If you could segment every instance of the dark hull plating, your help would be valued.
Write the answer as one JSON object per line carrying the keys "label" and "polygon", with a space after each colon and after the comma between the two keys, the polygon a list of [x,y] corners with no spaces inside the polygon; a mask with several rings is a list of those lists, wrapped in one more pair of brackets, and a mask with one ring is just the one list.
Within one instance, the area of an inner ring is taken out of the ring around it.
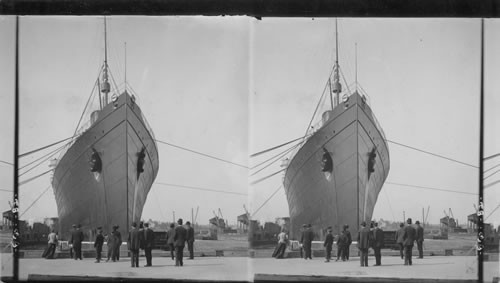
{"label": "dark hull plating", "polygon": [[[289,206],[291,224],[290,231],[291,237],[296,239],[300,238],[300,230],[303,224],[312,224],[317,239],[323,239],[326,228],[331,226],[335,235],[339,232],[344,224],[349,225],[351,232],[356,239],[358,229],[362,221],[370,221],[378,195],[388,174],[390,166],[388,147],[383,133],[376,121],[370,108],[357,93],[351,95],[348,101],[340,104],[332,111],[322,127],[311,136],[289,162],[284,179],[284,185]],[[324,148],[330,153],[333,161],[333,170],[331,174],[322,172],[321,162]],[[376,154],[374,170],[368,178],[368,165],[369,153],[376,147]]]}
{"label": "dark hull plating", "polygon": [[[111,231],[113,225],[118,225],[125,241],[131,223],[140,221],[142,212],[148,193],[157,174],[159,164],[157,147],[153,134],[148,128],[140,109],[128,94],[124,93],[113,103],[109,104],[101,110],[97,119],[71,146],[58,163],[55,169],[52,183],[58,210],[59,222],[59,232],[64,238],[68,237],[72,224],[81,224],[84,232],[88,235],[98,227],[102,226],[105,234]],[[102,171],[98,173],[91,172],[89,162],[93,148],[98,152],[102,161]],[[144,171],[138,177],[137,170],[138,153],[145,147],[145,160]]]}

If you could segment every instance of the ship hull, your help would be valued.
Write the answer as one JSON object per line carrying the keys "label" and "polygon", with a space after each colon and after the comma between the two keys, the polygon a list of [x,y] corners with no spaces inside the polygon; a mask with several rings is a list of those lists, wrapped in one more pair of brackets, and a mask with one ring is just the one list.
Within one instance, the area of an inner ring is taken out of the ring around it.
{"label": "ship hull", "polygon": [[[159,166],[157,146],[152,132],[149,128],[139,108],[128,94],[124,93],[117,98],[115,102],[109,104],[100,111],[98,117],[90,127],[78,137],[59,161],[55,168],[52,183],[58,211],[59,223],[59,234],[64,238],[68,238],[73,224],[81,225],[87,239],[92,239],[98,226],[103,227],[104,233],[109,233],[114,225],[118,225],[123,239],[126,239],[131,223],[140,221],[143,207],[152,184],[157,175]],[[91,172],[89,163],[94,150],[98,153],[102,163],[101,172]],[[139,174],[137,172],[138,155],[144,147],[145,156],[144,171]]]}
{"label": "ship hull", "polygon": [[[370,108],[362,97],[356,93],[351,95],[348,101],[340,104],[331,112],[321,127],[310,137],[293,157],[288,164],[284,179],[284,186],[289,206],[290,220],[290,234],[292,238],[300,239],[300,230],[303,224],[311,224],[315,235],[315,239],[324,239],[327,227],[332,227],[334,234],[339,233],[346,223],[349,227],[354,239],[362,221],[369,223],[380,191],[389,171],[390,166],[388,146],[382,130],[378,125]],[[323,148],[328,151],[332,159],[333,171],[323,173],[322,166]],[[369,173],[368,166],[369,156],[374,148],[376,153],[374,171]]]}

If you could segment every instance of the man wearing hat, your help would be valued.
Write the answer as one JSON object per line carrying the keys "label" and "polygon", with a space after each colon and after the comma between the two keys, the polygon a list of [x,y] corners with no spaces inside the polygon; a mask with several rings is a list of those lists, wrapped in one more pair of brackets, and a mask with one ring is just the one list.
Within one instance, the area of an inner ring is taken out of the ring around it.
{"label": "man wearing hat", "polygon": [[349,254],[350,246],[352,242],[352,237],[350,232],[349,229],[348,231],[349,227],[346,223],[343,227],[345,236],[347,240],[344,247],[344,252],[345,258],[348,262],[349,258]]}
{"label": "man wearing hat", "polygon": [[176,266],[183,266],[183,250],[185,246],[185,243],[187,239],[187,231],[183,226],[183,220],[178,218],[178,222],[177,220],[178,225],[174,230],[174,243],[176,254]]}
{"label": "man wearing hat", "polygon": [[195,239],[194,236],[194,230],[189,221],[187,221],[186,224],[187,236],[187,240],[189,255],[189,259],[194,259],[194,247],[193,247]]}
{"label": "man wearing hat", "polygon": [[312,250],[311,252],[313,237],[314,239],[314,234],[312,230],[312,225],[310,224],[308,224],[306,229],[303,232],[301,238],[301,242],[303,246],[303,248],[305,252],[305,259],[312,259]]}
{"label": "man wearing hat", "polygon": [[120,254],[120,247],[122,244],[122,240],[121,233],[118,231],[119,227],[118,225],[114,225],[113,228],[114,239],[113,252],[113,261],[118,260],[119,262]]}
{"label": "man wearing hat", "polygon": [[102,227],[98,227],[97,230],[97,234],[96,239],[94,243],[94,246],[96,250],[96,263],[99,263],[101,259],[102,246],[103,246],[104,241],[104,237],[102,233]]}
{"label": "man wearing hat", "polygon": [[358,248],[360,251],[360,262],[362,267],[368,267],[368,250],[370,246],[370,242],[371,234],[370,228],[367,227],[365,221],[361,222],[361,227],[358,233]]}
{"label": "man wearing hat", "polygon": [[331,258],[332,245],[333,245],[334,238],[332,234],[332,230],[331,227],[328,227],[327,232],[324,243],[324,246],[326,250],[326,257],[325,262],[329,262]]}
{"label": "man wearing hat", "polygon": [[131,267],[139,267],[139,251],[141,243],[141,234],[139,230],[137,229],[137,225],[134,221],[132,224],[131,230],[129,232],[128,241],[127,239],[128,248],[131,254]]}
{"label": "man wearing hat", "polygon": [[83,233],[80,229],[80,224],[76,225],[72,225],[74,229],[71,234],[70,243],[72,244],[75,254],[75,260],[79,259],[82,260],[82,254],[81,252],[82,242],[84,238],[84,234]]}
{"label": "man wearing hat", "polygon": [[419,256],[418,258],[422,259],[423,257],[423,252],[424,230],[422,226],[420,226],[420,222],[418,221],[415,222],[416,226],[416,239]]}
{"label": "man wearing hat", "polygon": [[374,222],[374,228],[373,232],[374,238],[374,242],[373,247],[375,255],[376,262],[375,266],[380,266],[381,264],[381,249],[383,245],[384,237],[383,231],[378,226],[378,222]]}
{"label": "man wearing hat", "polygon": [[154,244],[154,234],[153,230],[149,227],[149,223],[144,223],[144,243],[145,255],[147,263],[145,266],[148,267],[152,266],[152,251]]}
{"label": "man wearing hat", "polygon": [[400,248],[400,253],[401,259],[404,259],[404,247],[403,243],[404,243],[403,237],[404,233],[404,223],[400,223],[400,229],[396,231],[395,237],[396,243]]}
{"label": "man wearing hat", "polygon": [[412,250],[416,236],[416,229],[411,226],[412,222],[412,218],[408,218],[407,223],[408,225],[404,228],[403,237],[403,244],[405,248],[405,261],[404,265],[412,265]]}

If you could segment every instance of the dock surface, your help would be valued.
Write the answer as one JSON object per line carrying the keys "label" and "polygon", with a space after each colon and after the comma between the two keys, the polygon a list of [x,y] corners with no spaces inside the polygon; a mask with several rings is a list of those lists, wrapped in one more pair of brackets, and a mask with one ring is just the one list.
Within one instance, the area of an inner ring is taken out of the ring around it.
{"label": "dock surface", "polygon": [[[182,281],[238,281],[243,282],[298,281],[351,282],[475,282],[477,278],[477,256],[435,256],[422,259],[413,259],[413,266],[404,266],[400,257],[382,257],[382,266],[371,266],[375,263],[373,257],[369,258],[369,267],[359,267],[359,257],[353,257],[347,262],[338,262],[332,261],[325,263],[323,258],[318,257],[308,260],[297,258],[281,259],[265,258],[229,257],[206,257],[190,260],[184,259],[184,267],[176,267],[174,261],[169,257],[153,257],[153,267],[143,267],[146,258],[140,257],[140,268],[130,268],[130,257],[125,257],[116,262],[107,262],[95,263],[95,259],[87,258],[76,261],[72,259],[59,259],[49,260],[37,258],[25,258],[19,259],[19,280],[68,281],[82,280],[91,281]],[[484,278],[485,282],[492,282],[493,278],[498,276],[499,262],[484,262],[485,271]],[[3,271],[9,271],[9,260],[2,260]]]}

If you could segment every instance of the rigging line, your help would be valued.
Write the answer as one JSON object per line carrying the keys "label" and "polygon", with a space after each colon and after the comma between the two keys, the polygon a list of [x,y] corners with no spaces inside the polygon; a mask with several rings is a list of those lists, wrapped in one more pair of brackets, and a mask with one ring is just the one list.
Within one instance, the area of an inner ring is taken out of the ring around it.
{"label": "rigging line", "polygon": [[463,162],[450,158],[437,154],[423,150],[413,147],[396,142],[386,139],[386,141],[391,143],[399,145],[405,147],[421,152],[438,157],[451,161],[465,165],[475,168],[480,168],[477,166],[473,165]]}
{"label": "rigging line", "polygon": [[3,163],[8,165],[12,165],[12,166],[15,164],[7,162],[2,160],[0,160],[0,163]]}
{"label": "rigging line", "polygon": [[[58,144],[73,138],[77,136],[75,135],[72,136],[48,145],[34,150],[32,150],[28,152],[24,153],[20,155],[19,154],[19,158],[25,157],[26,156],[37,152],[50,147]],[[18,169],[22,169],[24,167],[22,167]]]}
{"label": "rigging line", "polygon": [[274,173],[259,179],[254,181],[249,184],[254,185],[271,177],[277,174],[286,170],[286,168],[282,169]]}
{"label": "rigging line", "polygon": [[490,214],[483,220],[487,220],[499,207],[500,209],[500,204],[498,205],[497,206],[491,213],[490,211]]}
{"label": "rigging line", "polygon": [[19,168],[18,170],[20,170],[44,158],[46,158],[33,167],[29,169],[21,174],[17,175],[20,176],[21,176],[28,172],[37,167],[55,155],[60,151],[64,149],[69,143],[67,143],[62,146],[35,160]]}
{"label": "rigging line", "polygon": [[484,185],[483,188],[487,188],[499,183],[500,183],[500,180],[496,180],[498,181],[495,181],[491,183]]}
{"label": "rigging line", "polygon": [[240,167],[248,169],[248,166],[243,165],[226,160],[216,157],[206,154],[196,151],[179,146],[169,143],[155,139],[155,141],[174,147],[184,150],[201,155],[207,157],[218,160],[224,162],[232,164]]}
{"label": "rigging line", "polygon": [[498,164],[482,172],[485,173],[499,166],[500,166],[500,164]]}
{"label": "rigging line", "polygon": [[282,185],[280,185],[274,193],[273,191],[273,194],[267,199],[266,200],[254,213],[253,211],[252,217],[254,217],[258,212],[272,197],[281,189]]}
{"label": "rigging line", "polygon": [[13,193],[13,190],[1,189],[0,190],[1,191]]}
{"label": "rigging line", "polygon": [[494,158],[500,156],[500,153],[495,154],[484,158],[483,159],[484,161]]}
{"label": "rigging line", "polygon": [[85,106],[78,123],[73,135],[73,137],[77,135],[77,132],[80,126],[80,124],[86,111],[91,99],[93,95],[95,90],[99,83],[99,77],[102,71],[102,66],[100,70],[95,83],[90,93],[90,95]]}
{"label": "rigging line", "polygon": [[[305,132],[304,137],[307,136],[307,133],[312,125],[312,123],[314,119],[316,116],[317,110],[318,110],[322,100],[326,92],[326,90],[329,84],[328,85],[328,80],[327,82],[320,98],[314,112],[308,125]],[[331,75],[331,73],[329,77],[330,79]],[[333,68],[332,71],[333,73]]]}
{"label": "rigging line", "polygon": [[275,160],[257,171],[251,174],[250,176],[253,176],[265,169],[272,165],[273,164],[278,161],[287,154],[293,150],[301,144],[297,144],[297,145],[289,149],[284,153],[279,156],[277,156]]}
{"label": "rigging line", "polygon": [[388,202],[390,210],[391,210],[391,213],[393,217],[393,221],[396,222],[396,220],[393,212],[392,207],[390,203],[390,201],[387,194],[386,190],[384,190],[384,193]]}
{"label": "rigging line", "polygon": [[208,191],[222,193],[239,195],[246,196],[248,196],[248,194],[246,194],[235,192],[226,191],[218,190],[211,189],[198,187],[181,185],[177,184],[164,183],[160,182],[156,182],[153,184],[156,184],[168,186],[179,187],[197,190]]}
{"label": "rigging line", "polygon": [[27,208],[19,217],[20,219],[36,202],[49,190],[47,189],[51,188],[51,185],[50,185],[33,201]]}
{"label": "rigging line", "polygon": [[153,197],[155,200],[156,206],[157,204],[158,210],[159,210],[162,217],[162,219],[166,219],[164,215],[162,210],[155,193],[153,189],[152,191]]}
{"label": "rigging line", "polygon": [[295,139],[271,148],[255,153],[249,156],[251,157],[255,157],[259,155],[273,150],[289,144],[294,142],[305,138],[311,135],[312,134],[307,134],[305,135]]}
{"label": "rigging line", "polygon": [[465,194],[474,195],[478,195],[478,193],[464,192],[451,190],[443,189],[428,187],[414,185],[397,183],[387,182],[384,183],[388,184],[397,185],[399,186],[410,187],[426,189],[433,190],[449,192]]}
{"label": "rigging line", "polygon": [[483,178],[483,180],[484,180],[494,175],[499,172],[500,172],[500,170],[499,170],[495,171],[495,172],[491,174],[486,177]]}
{"label": "rigging line", "polygon": [[38,175],[30,178],[21,182],[19,182],[19,186],[23,185],[36,179],[54,170],[52,169],[47,170],[49,171],[45,171],[45,172]]}
{"label": "rigging line", "polygon": [[302,144],[300,143],[298,143],[298,144],[286,149],[283,151],[262,162],[248,169],[252,170],[260,166],[273,159],[277,156],[289,151],[291,149],[293,149]]}

